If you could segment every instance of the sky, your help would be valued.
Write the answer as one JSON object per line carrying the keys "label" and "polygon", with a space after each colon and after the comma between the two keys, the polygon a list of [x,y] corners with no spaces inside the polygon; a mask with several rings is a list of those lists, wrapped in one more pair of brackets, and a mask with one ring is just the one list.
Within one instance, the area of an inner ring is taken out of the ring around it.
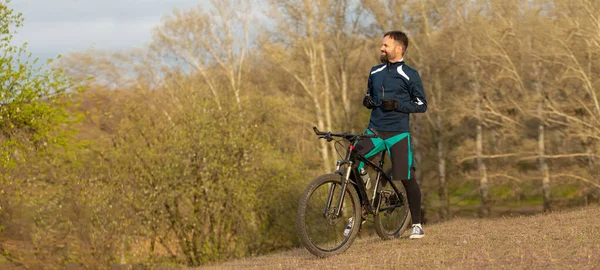
{"label": "sky", "polygon": [[160,23],[162,17],[168,14],[175,8],[192,8],[201,3],[206,3],[208,0],[12,0],[8,5],[16,11],[22,13],[25,20],[23,27],[19,28],[13,40],[13,45],[19,45],[27,41],[27,51],[31,53],[34,58],[38,57],[42,60],[55,57],[59,54],[64,55],[74,51],[81,51],[89,49],[110,50],[120,51],[148,45],[151,41],[152,29]]}

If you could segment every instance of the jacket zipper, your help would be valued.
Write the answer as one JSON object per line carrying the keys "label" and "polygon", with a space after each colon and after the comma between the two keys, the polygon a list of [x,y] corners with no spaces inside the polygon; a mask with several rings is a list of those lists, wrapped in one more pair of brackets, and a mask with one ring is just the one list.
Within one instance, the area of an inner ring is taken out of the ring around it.
{"label": "jacket zipper", "polygon": [[384,76],[382,86],[382,101],[385,97],[385,89],[384,87],[386,79],[390,71],[390,66],[391,66],[388,62],[386,65],[386,71],[388,72],[384,73]]}

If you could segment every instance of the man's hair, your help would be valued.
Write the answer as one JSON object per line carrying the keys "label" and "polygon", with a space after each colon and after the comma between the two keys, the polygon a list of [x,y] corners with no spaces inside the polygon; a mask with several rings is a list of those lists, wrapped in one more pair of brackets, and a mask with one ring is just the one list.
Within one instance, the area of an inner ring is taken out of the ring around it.
{"label": "man's hair", "polygon": [[399,43],[403,48],[403,56],[406,51],[407,47],[408,49],[409,41],[407,36],[404,32],[395,30],[394,31],[390,31],[384,34],[384,38],[387,36]]}

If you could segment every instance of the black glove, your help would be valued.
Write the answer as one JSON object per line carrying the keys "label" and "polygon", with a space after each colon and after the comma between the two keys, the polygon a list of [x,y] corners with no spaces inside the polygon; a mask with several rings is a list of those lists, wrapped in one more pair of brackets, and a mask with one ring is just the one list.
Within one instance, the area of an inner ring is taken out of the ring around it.
{"label": "black glove", "polygon": [[375,107],[375,103],[373,97],[368,95],[366,96],[365,96],[363,100],[363,104],[366,108],[371,109]]}
{"label": "black glove", "polygon": [[397,100],[391,99],[384,99],[382,102],[382,106],[384,110],[389,111],[394,111],[398,108],[398,104]]}

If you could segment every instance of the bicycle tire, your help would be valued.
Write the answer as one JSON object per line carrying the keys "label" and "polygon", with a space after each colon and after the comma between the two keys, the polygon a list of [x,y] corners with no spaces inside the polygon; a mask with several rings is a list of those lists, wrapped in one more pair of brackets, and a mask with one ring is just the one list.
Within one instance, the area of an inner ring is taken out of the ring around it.
{"label": "bicycle tire", "polygon": [[[345,252],[351,245],[357,236],[362,224],[361,209],[361,205],[359,197],[356,190],[351,184],[347,186],[345,193],[346,193],[342,207],[342,217],[334,217],[332,212],[336,210],[342,184],[342,177],[337,174],[325,174],[314,179],[306,188],[300,198],[297,217],[297,227],[299,238],[306,249],[317,257],[323,258]],[[324,213],[330,186],[327,184],[332,184],[336,187],[330,209],[328,214]],[[351,222],[352,224],[348,237],[344,235],[344,230]],[[353,217],[353,223],[348,219]]]}
{"label": "bicycle tire", "polygon": [[[404,185],[400,183],[396,185],[402,196],[401,201],[405,203],[400,207],[396,207],[390,210],[381,211],[374,217],[375,229],[379,237],[384,240],[391,240],[400,237],[406,230],[410,222],[410,210],[408,206],[408,202]],[[382,209],[387,206],[390,206],[390,200],[380,198],[380,204]],[[391,190],[392,194],[397,197],[397,195],[389,183],[386,187],[379,187],[384,190]],[[391,180],[391,170],[386,174],[390,175]]]}

